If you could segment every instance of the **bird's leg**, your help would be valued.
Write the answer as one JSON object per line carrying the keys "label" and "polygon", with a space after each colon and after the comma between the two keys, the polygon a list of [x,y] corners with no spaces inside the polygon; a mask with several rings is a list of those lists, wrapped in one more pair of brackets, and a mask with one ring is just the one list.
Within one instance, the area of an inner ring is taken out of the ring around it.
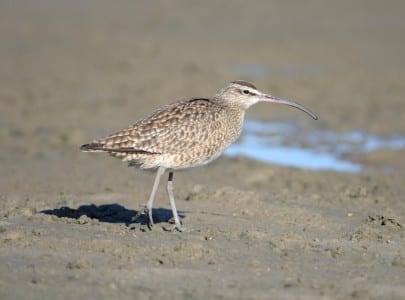
{"label": "bird's leg", "polygon": [[156,175],[151,194],[145,208],[145,214],[147,214],[148,224],[148,226],[151,230],[151,228],[153,225],[152,209],[153,203],[158,186],[160,181],[160,177],[162,176],[165,171],[165,168],[163,167],[159,167],[157,171]]}
{"label": "bird's leg", "polygon": [[167,169],[163,167],[159,167],[157,171],[156,175],[151,194],[147,203],[144,208],[143,212],[141,211],[139,211],[133,219],[134,220],[138,219],[141,214],[144,213],[146,216],[147,220],[147,224],[150,230],[153,225],[152,209],[153,203],[155,196],[160,180],[160,178],[165,171]]}
{"label": "bird's leg", "polygon": [[181,224],[176,207],[173,192],[173,172],[169,172],[168,180],[167,185],[167,190],[172,210],[173,216],[175,223],[175,228],[179,231],[181,232],[186,231],[186,227],[185,229]]}

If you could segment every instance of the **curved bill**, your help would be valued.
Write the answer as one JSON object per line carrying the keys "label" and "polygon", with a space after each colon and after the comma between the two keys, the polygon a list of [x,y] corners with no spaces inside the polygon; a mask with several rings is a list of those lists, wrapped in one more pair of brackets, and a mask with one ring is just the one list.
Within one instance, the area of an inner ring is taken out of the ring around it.
{"label": "curved bill", "polygon": [[262,95],[261,100],[264,101],[275,103],[283,104],[288,105],[292,107],[294,107],[303,111],[309,115],[315,120],[319,119],[318,118],[317,115],[316,115],[308,109],[301,105],[293,101],[279,98],[269,95]]}

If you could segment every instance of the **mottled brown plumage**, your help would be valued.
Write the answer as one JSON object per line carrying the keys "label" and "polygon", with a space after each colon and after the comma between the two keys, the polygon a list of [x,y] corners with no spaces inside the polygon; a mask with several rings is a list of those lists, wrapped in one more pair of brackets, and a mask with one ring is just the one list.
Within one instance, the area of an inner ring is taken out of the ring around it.
{"label": "mottled brown plumage", "polygon": [[294,102],[277,98],[259,92],[253,84],[243,81],[234,81],[220,91],[213,98],[195,98],[176,102],[164,106],[127,128],[82,146],[80,150],[90,152],[106,152],[127,162],[132,166],[142,169],[158,169],[152,193],[145,210],[148,217],[148,225],[153,225],[152,214],[152,206],[159,179],[166,169],[169,169],[168,191],[177,230],[183,230],[178,217],[172,192],[173,170],[183,169],[203,165],[219,157],[225,149],[235,141],[241,134],[245,112],[247,108],[259,101],[273,102],[290,105],[305,111],[315,119],[318,119],[314,114],[302,106]]}
{"label": "mottled brown plumage", "polygon": [[[237,110],[227,110],[222,106],[208,99],[201,98],[181,101],[163,107],[144,119],[125,129],[93,142],[89,145],[85,146],[88,150],[103,151],[107,152],[114,156],[119,157],[142,169],[156,168],[160,166],[170,169],[181,169],[203,164],[211,159],[218,151],[222,151],[239,136],[243,114]],[[238,130],[229,133],[223,129],[231,126],[232,122],[239,125]]]}

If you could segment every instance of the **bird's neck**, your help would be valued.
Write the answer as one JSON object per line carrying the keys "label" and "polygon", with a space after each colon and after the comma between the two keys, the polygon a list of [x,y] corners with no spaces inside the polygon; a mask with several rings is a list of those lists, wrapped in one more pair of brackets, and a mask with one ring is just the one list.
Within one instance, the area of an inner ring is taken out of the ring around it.
{"label": "bird's neck", "polygon": [[228,129],[227,133],[232,143],[238,139],[241,134],[245,115],[245,110],[237,109],[228,109],[227,112]]}

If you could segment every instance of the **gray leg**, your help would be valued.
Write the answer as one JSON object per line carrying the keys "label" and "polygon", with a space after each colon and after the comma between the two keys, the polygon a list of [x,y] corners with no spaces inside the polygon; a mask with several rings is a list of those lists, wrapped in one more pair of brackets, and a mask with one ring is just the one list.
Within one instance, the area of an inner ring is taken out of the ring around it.
{"label": "gray leg", "polygon": [[179,217],[177,211],[175,203],[175,201],[173,193],[173,172],[170,172],[169,175],[167,185],[167,190],[169,197],[170,203],[172,210],[173,215],[175,223],[175,228],[180,231],[186,231],[186,229],[181,225]]}
{"label": "gray leg", "polygon": [[145,208],[145,214],[147,214],[148,222],[148,226],[150,229],[153,225],[152,209],[153,203],[157,189],[159,184],[160,178],[165,171],[167,169],[163,167],[159,167],[157,171],[156,175],[151,194]]}

